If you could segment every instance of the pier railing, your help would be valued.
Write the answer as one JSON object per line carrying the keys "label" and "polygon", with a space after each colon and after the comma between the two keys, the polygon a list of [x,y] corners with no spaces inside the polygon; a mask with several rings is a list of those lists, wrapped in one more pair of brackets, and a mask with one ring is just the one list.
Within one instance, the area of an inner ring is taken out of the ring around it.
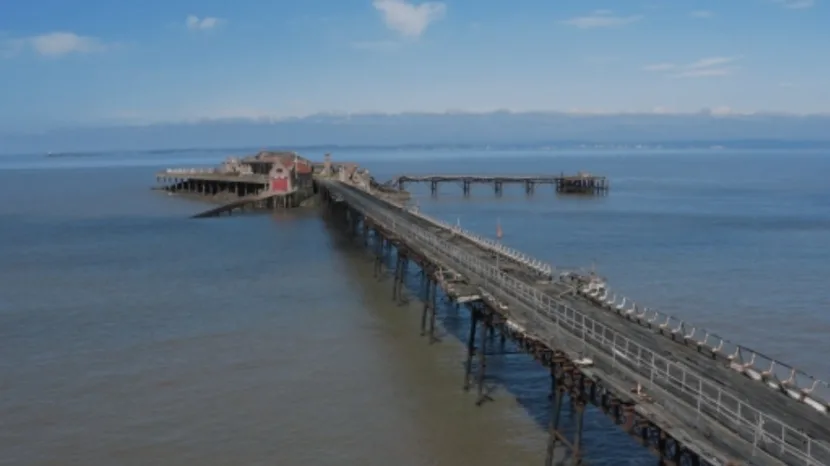
{"label": "pier railing", "polygon": [[529,255],[491,239],[477,234],[462,228],[459,224],[454,225],[439,219],[428,216],[422,213],[416,208],[411,207],[405,208],[409,213],[435,225],[467,238],[467,239],[483,248],[504,256],[533,270],[543,278],[552,279],[555,268],[553,266],[542,261],[536,259]]}
{"label": "pier railing", "polygon": [[164,172],[168,174],[175,175],[190,175],[197,174],[218,173],[218,170],[215,168],[167,168]]}
{"label": "pier railing", "polygon": [[[647,348],[600,322],[574,309],[565,303],[544,293],[537,289],[510,276],[494,266],[425,230],[400,219],[375,203],[366,201],[346,186],[328,183],[354,207],[399,236],[416,240],[437,255],[451,261],[461,270],[471,272],[496,287],[498,291],[528,306],[533,312],[533,322],[538,329],[527,328],[537,339],[555,347],[554,336],[563,332],[580,338],[585,346],[583,354],[591,347],[593,351],[585,356],[604,358],[615,366],[635,375],[635,380],[648,390],[661,390],[686,402],[698,412],[726,427],[754,446],[785,462],[810,466],[821,466],[830,463],[830,444],[815,440],[799,430],[753,406],[687,367]],[[543,335],[539,330],[547,330]]]}
{"label": "pier railing", "polygon": [[[654,309],[640,306],[633,300],[603,284],[602,286],[588,286],[578,290],[580,294],[608,309],[648,327],[658,329],[660,333],[681,343],[708,350],[728,361],[732,369],[757,382],[766,384],[769,388],[780,391],[797,401],[802,402],[824,414],[830,414],[830,384],[788,364],[745,346],[733,342],[701,326],[695,326],[676,317]],[[427,221],[466,237],[471,241],[485,248],[504,255],[537,271],[541,276],[553,278],[554,268],[528,255],[490,239],[464,229],[460,226],[427,216],[415,208],[408,208],[409,212]]]}
{"label": "pier railing", "polygon": [[629,319],[651,328],[656,328],[664,335],[683,344],[690,345],[711,351],[714,356],[720,356],[729,362],[732,369],[759,383],[763,383],[772,389],[779,390],[795,400],[802,402],[825,414],[830,413],[830,384],[790,365],[777,360],[760,352],[730,341],[705,328],[692,325],[674,316],[649,308],[638,306],[636,302],[620,293],[611,290],[607,285],[589,285],[580,289],[579,293],[598,304]]}

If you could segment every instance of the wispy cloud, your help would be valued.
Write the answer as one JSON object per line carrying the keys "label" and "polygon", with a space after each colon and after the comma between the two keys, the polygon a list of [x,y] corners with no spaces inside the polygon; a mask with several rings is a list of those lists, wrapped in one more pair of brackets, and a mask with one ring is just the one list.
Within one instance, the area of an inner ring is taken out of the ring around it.
{"label": "wispy cloud", "polygon": [[195,31],[213,30],[226,22],[223,19],[215,17],[201,17],[194,15],[188,15],[185,20],[185,25],[188,30]]}
{"label": "wispy cloud", "polygon": [[446,17],[446,5],[441,2],[410,3],[403,0],[373,0],[373,7],[381,13],[383,20],[387,27],[406,37],[415,38],[420,37],[431,24]]}
{"label": "wispy cloud", "polygon": [[668,73],[667,76],[674,78],[696,78],[726,76],[733,74],[739,68],[733,64],[738,59],[735,57],[711,57],[698,60],[694,62],[684,64],[666,63],[661,63],[646,65],[643,70],[654,72]]}
{"label": "wispy cloud", "polygon": [[401,46],[400,42],[389,40],[380,40],[376,41],[356,41],[351,43],[350,46],[355,49],[360,50],[383,51],[389,51],[397,49]]}
{"label": "wispy cloud", "polygon": [[642,15],[633,15],[625,16],[615,15],[611,10],[597,10],[588,15],[575,17],[562,21],[563,25],[564,24],[582,29],[604,28],[624,26],[638,21],[642,19]]}
{"label": "wispy cloud", "polygon": [[706,10],[696,10],[689,13],[692,18],[702,19],[706,19],[714,17],[714,13],[712,11]]}
{"label": "wispy cloud", "polygon": [[816,3],[815,0],[771,0],[775,3],[785,8],[792,9],[805,9],[813,7]]}
{"label": "wispy cloud", "polygon": [[20,38],[13,38],[0,41],[0,58],[11,58],[28,51],[35,53],[42,56],[54,58],[74,54],[84,54],[102,52],[112,48],[115,44],[108,44],[97,38],[79,35],[71,32],[63,32],[60,31]]}

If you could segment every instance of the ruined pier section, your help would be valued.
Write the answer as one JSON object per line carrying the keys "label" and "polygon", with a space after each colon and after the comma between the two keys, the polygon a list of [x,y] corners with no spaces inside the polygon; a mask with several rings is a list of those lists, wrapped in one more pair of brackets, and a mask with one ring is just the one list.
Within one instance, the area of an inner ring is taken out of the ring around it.
{"label": "ruined pier section", "polygon": [[[788,366],[708,333],[701,339],[687,324],[674,326],[671,319],[660,322],[653,313],[625,303],[593,276],[560,271],[529,256],[399,204],[386,194],[339,180],[320,180],[320,190],[330,212],[353,236],[360,239],[374,257],[375,276],[381,276],[384,266],[394,260],[392,298],[399,301],[406,291],[403,282],[411,263],[421,269],[423,306],[420,332],[434,342],[438,287],[459,308],[469,309],[472,323],[468,338],[463,389],[477,388],[476,404],[482,405],[489,399],[484,385],[489,338],[496,331],[503,339],[510,338],[550,370],[552,400],[546,465],[552,465],[557,452],[564,449],[576,465],[582,461],[582,415],[588,403],[597,406],[617,424],[660,457],[661,464],[690,465],[830,465],[830,423],[828,419],[827,384],[795,370],[776,370]],[[578,422],[574,436],[565,436],[560,425],[564,399],[570,399]]]}
{"label": "ruined pier section", "polygon": [[399,202],[404,202],[409,199],[409,194],[385,187],[376,182],[368,171],[351,162],[332,162],[330,154],[326,154],[323,162],[313,162],[289,151],[262,151],[255,155],[241,158],[230,157],[216,168],[175,168],[167,169],[156,174],[157,189],[210,201],[219,205],[194,215],[195,218],[213,217],[225,214],[231,215],[234,211],[286,209],[316,205],[313,201],[318,193],[315,179],[335,179],[384,193]]}
{"label": "ruined pier section", "polygon": [[261,151],[257,155],[241,158],[229,157],[217,168],[179,168],[167,169],[155,175],[160,189],[175,194],[185,194],[222,204],[196,215],[196,217],[218,216],[224,213],[230,214],[234,211],[255,209],[260,210],[284,209],[297,207],[315,194],[313,178],[314,167],[310,161],[292,152]]}
{"label": "ruined pier section", "polygon": [[606,177],[582,172],[575,175],[567,175],[563,173],[559,175],[513,175],[509,176],[497,175],[456,175],[444,174],[422,175],[401,175],[388,182],[402,191],[411,183],[429,183],[432,196],[438,195],[440,185],[447,183],[460,185],[464,197],[470,196],[473,184],[482,184],[491,185],[496,196],[502,196],[505,185],[519,185],[523,187],[526,194],[533,195],[539,185],[552,185],[558,194],[605,195],[611,186]]}

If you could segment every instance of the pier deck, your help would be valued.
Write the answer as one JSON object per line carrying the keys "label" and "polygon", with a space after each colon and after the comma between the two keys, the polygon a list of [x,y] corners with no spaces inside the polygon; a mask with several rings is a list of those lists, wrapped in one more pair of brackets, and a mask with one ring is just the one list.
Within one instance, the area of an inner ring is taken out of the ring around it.
{"label": "pier deck", "polygon": [[[780,381],[774,390],[775,379],[756,380],[734,367],[735,363],[751,367],[751,362],[738,361],[714,341],[692,341],[664,326],[652,324],[653,319],[632,318],[632,313],[597,303],[581,284],[563,279],[550,266],[495,245],[439,221],[342,182],[319,181],[332,197],[379,228],[399,247],[439,268],[441,274],[454,275],[457,286],[476,294],[510,327],[552,359],[561,356],[571,362],[572,377],[609,391],[640,418],[661,429],[661,439],[665,433],[677,442],[672,454],[679,464],[681,451],[694,453],[693,463],[780,465],[785,464],[830,465],[830,421],[827,414],[827,399],[808,398],[816,405],[792,398]],[[558,440],[562,439],[555,426],[551,426]],[[799,387],[809,396],[809,387]]]}
{"label": "pier deck", "polygon": [[522,184],[527,194],[534,193],[536,185],[554,185],[558,193],[586,194],[605,194],[609,188],[608,179],[603,176],[597,176],[585,173],[580,173],[576,175],[492,175],[458,174],[401,175],[391,180],[386,184],[397,186],[399,190],[403,190],[408,183],[429,183],[432,194],[436,194],[440,183],[461,183],[464,195],[469,195],[473,184],[488,184],[492,185],[497,196],[503,193],[504,184]]}

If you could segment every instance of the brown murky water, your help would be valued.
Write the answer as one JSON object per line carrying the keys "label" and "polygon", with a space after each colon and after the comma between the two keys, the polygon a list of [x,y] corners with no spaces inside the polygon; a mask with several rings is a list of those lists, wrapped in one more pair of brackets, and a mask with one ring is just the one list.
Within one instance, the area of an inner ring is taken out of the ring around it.
{"label": "brown murky water", "polygon": [[[185,218],[202,205],[148,191],[154,167],[0,170],[0,192],[10,195],[41,185],[25,202],[0,205],[0,465],[16,465],[467,465],[541,465],[545,451],[549,380],[546,372],[522,354],[493,355],[488,362],[488,381],[494,401],[476,408],[474,394],[461,391],[467,314],[442,311],[441,343],[430,345],[419,334],[420,308],[415,298],[408,308],[391,303],[391,283],[373,280],[370,261],[315,214],[237,217],[196,221]],[[571,170],[569,164],[613,175],[612,193],[606,200],[570,202],[539,191],[532,200],[508,191],[499,201],[486,191],[465,202],[448,185],[437,200],[421,199],[423,209],[489,235],[499,217],[508,243],[558,263],[586,265],[595,258],[609,278],[634,295],[820,373],[825,369],[827,316],[811,312],[829,299],[816,280],[827,275],[830,212],[822,186],[803,178],[822,171],[827,159],[814,159],[814,170],[789,170],[788,165],[732,163],[754,179],[713,193],[711,179],[698,179],[695,173],[712,171],[684,158],[660,165],[646,159],[607,158],[547,160],[549,168],[511,167],[514,172]],[[653,464],[655,460],[596,411],[586,413],[586,458],[594,465]],[[374,173],[416,171],[413,166],[381,164]],[[739,298],[723,276],[742,276]],[[795,176],[803,189],[775,191]],[[574,419],[566,412],[563,421],[571,427]]]}

